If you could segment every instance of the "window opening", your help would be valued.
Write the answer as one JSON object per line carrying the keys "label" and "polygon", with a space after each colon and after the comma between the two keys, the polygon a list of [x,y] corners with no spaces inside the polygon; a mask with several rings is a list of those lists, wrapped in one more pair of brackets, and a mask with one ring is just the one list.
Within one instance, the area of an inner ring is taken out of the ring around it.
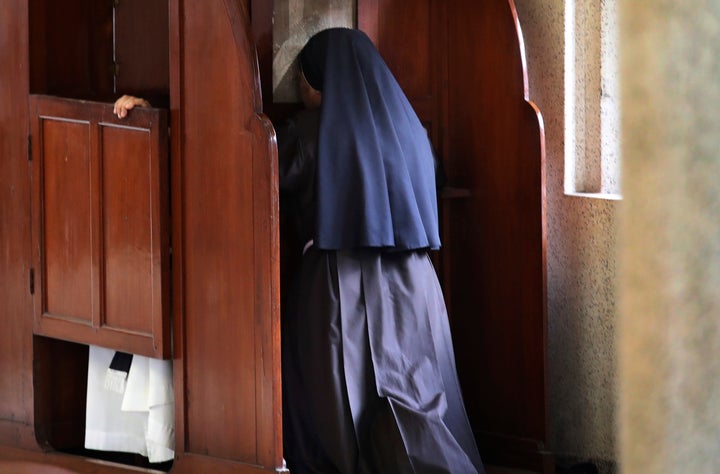
{"label": "window opening", "polygon": [[566,194],[588,195],[615,199],[620,198],[620,133],[619,120],[618,29],[616,0],[603,0],[599,2],[579,2],[575,0],[566,0],[565,5],[565,160],[565,180],[564,185]]}

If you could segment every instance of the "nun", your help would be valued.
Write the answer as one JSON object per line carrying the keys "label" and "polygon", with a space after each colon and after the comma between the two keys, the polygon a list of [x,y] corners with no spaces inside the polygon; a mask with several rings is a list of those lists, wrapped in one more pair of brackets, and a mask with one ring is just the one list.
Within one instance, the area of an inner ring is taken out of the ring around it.
{"label": "nun", "polygon": [[358,29],[332,28],[315,34],[299,53],[300,93],[306,108],[277,128],[282,210],[290,214],[301,242],[296,252],[303,252],[282,315],[284,443],[286,460],[292,473],[485,473],[466,414],[457,376],[448,319],[441,289],[427,252],[440,248],[434,156],[426,131],[370,39]]}

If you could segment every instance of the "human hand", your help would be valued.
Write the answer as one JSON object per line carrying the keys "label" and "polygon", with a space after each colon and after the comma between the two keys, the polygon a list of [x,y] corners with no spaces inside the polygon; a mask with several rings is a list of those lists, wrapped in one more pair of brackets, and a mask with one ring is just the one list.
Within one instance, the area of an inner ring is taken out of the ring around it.
{"label": "human hand", "polygon": [[128,95],[124,95],[115,101],[113,112],[119,118],[125,118],[130,110],[137,106],[140,107],[150,107],[151,105],[147,100],[140,98]]}

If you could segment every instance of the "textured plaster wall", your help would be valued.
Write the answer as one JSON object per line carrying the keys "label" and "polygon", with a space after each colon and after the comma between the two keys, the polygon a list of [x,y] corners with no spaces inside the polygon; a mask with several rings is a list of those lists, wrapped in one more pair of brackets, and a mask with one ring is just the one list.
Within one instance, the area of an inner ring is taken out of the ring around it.
{"label": "textured plaster wall", "polygon": [[529,79],[530,98],[539,106],[544,118],[546,141],[546,160],[548,299],[548,379],[551,450],[561,456],[598,461],[601,470],[610,471],[616,458],[617,368],[616,341],[616,238],[619,201],[573,196],[564,194],[565,141],[564,136],[564,0],[515,0],[524,35]]}
{"label": "textured plaster wall", "polygon": [[298,98],[294,66],[297,55],[308,39],[315,33],[323,29],[331,27],[354,27],[356,23],[355,18],[355,0],[276,0],[274,4],[273,27],[273,100],[277,102],[297,102]]}

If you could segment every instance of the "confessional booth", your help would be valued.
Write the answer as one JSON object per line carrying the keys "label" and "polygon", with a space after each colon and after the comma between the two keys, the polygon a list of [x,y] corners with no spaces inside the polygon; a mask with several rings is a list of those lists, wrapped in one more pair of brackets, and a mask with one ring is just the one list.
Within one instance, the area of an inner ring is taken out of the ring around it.
{"label": "confessional booth", "polygon": [[[280,342],[281,295],[290,256],[285,249],[278,203],[275,132],[272,124],[293,109],[272,101],[273,3],[261,0],[5,0],[0,5],[0,432],[0,472],[114,472],[241,473],[283,471]],[[444,247],[432,256],[447,300],[459,374],[468,413],[485,463],[552,473],[553,457],[549,450],[546,384],[546,260],[544,142],[541,114],[529,98],[523,40],[513,0],[418,0],[356,0],[356,24],[374,40],[429,132],[447,177],[438,197]],[[140,459],[93,452],[83,449],[88,344],[173,361],[175,407],[175,459],[160,466],[148,465]],[[112,115],[112,102],[124,92],[148,98],[154,107],[134,110],[124,121]]]}

